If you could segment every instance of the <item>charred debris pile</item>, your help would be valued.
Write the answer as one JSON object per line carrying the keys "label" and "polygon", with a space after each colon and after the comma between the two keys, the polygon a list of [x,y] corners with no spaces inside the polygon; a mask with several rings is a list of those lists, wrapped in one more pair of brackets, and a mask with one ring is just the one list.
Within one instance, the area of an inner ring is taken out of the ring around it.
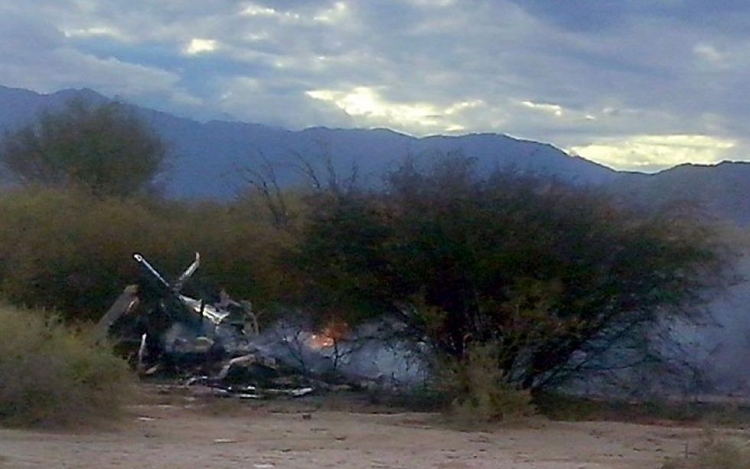
{"label": "charred debris pile", "polygon": [[266,330],[260,331],[258,320],[249,301],[234,301],[223,289],[218,295],[218,300],[213,302],[188,296],[181,292],[200,265],[200,254],[196,253],[194,261],[175,281],[168,281],[143,255],[135,253],[132,258],[141,266],[142,273],[137,284],[128,285],[96,325],[95,332],[98,340],[110,342],[118,353],[125,355],[144,379],[166,379],[209,389],[212,394],[252,399],[280,396],[300,397],[315,392],[360,389],[395,389],[412,385],[425,379],[422,353],[406,343],[389,340],[383,333],[384,325],[364,327],[352,332],[344,324],[333,324],[317,332],[295,320],[281,320]]}

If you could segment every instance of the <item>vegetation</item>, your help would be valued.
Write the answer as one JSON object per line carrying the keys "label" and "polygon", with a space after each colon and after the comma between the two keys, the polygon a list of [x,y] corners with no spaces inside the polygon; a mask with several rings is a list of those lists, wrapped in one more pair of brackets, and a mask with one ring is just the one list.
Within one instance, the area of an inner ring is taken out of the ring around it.
{"label": "vegetation", "polygon": [[165,145],[128,107],[116,102],[99,106],[73,100],[61,111],[44,113],[37,122],[7,135],[0,145],[0,165],[24,187],[0,196],[0,296],[13,304],[56,309],[67,319],[98,319],[121,290],[138,276],[131,254],[141,252],[167,275],[179,273],[197,250],[203,254],[202,285],[191,284],[197,297],[224,288],[237,298],[249,298],[261,309],[300,307],[321,322],[357,323],[394,317],[405,325],[406,336],[426,341],[451,367],[455,410],[477,412],[494,420],[528,412],[530,393],[555,388],[577,374],[641,364],[659,354],[651,347],[660,325],[703,318],[703,305],[729,281],[729,255],[713,230],[684,210],[638,211],[596,189],[572,186],[553,179],[502,171],[479,175],[472,160],[453,154],[425,166],[410,158],[388,175],[377,190],[358,187],[356,178],[337,179],[329,163],[328,184],[315,177],[312,165],[301,166],[313,182],[313,191],[285,190],[277,184],[273,170],[265,167],[249,172],[247,197],[228,203],[170,201],[152,197],[156,182],[165,165]]}
{"label": "vegetation", "polygon": [[713,432],[709,432],[696,454],[687,454],[682,458],[674,458],[670,459],[662,465],[662,469],[745,469],[750,467],[750,443],[744,438],[717,435]]}
{"label": "vegetation", "polygon": [[71,100],[59,111],[46,111],[35,122],[7,134],[0,145],[0,165],[10,177],[24,186],[42,185],[47,187],[68,188],[77,188],[98,196],[116,196],[121,197],[147,193],[155,188],[155,179],[164,169],[167,151],[163,141],[129,106],[116,102],[108,102],[98,105],[81,100]]}
{"label": "vegetation", "polygon": [[30,426],[46,428],[96,422],[118,417],[131,396],[131,375],[125,362],[113,356],[109,350],[96,346],[89,342],[84,334],[75,332],[65,327],[53,317],[30,311],[3,306],[0,310],[0,414],[0,425],[17,426]]}
{"label": "vegetation", "polygon": [[322,194],[314,201],[310,219],[293,261],[306,278],[305,300],[326,320],[332,316],[350,323],[394,314],[409,326],[409,334],[427,339],[439,351],[460,360],[465,358],[470,344],[496,344],[495,363],[508,383],[535,390],[556,386],[579,371],[616,365],[622,367],[640,362],[659,324],[673,320],[697,320],[709,296],[727,283],[727,256],[713,230],[680,212],[640,214],[595,190],[570,186],[553,180],[502,172],[479,178],[470,159],[452,156],[424,169],[411,160],[388,176],[384,191],[353,190]]}
{"label": "vegetation", "polygon": [[535,412],[530,392],[508,382],[503,373],[497,366],[495,359],[497,353],[492,344],[472,345],[467,351],[465,358],[460,361],[454,360],[446,365],[439,374],[441,383],[448,395],[453,397],[448,414],[455,422],[473,425],[479,422],[506,422],[532,416]]}
{"label": "vegetation", "polygon": [[289,235],[274,230],[262,220],[264,214],[212,203],[186,203],[133,199],[95,198],[84,192],[70,190],[40,189],[16,192],[0,197],[0,217],[4,226],[0,233],[0,295],[14,304],[53,309],[71,320],[98,319],[124,288],[139,277],[138,265],[131,259],[134,252],[141,252],[167,276],[180,274],[198,250],[204,256],[200,277],[204,284],[193,282],[188,286],[200,291],[187,292],[202,296],[224,288],[237,298],[251,299],[260,307],[271,305],[283,295],[285,277],[276,260],[281,250],[291,242]]}

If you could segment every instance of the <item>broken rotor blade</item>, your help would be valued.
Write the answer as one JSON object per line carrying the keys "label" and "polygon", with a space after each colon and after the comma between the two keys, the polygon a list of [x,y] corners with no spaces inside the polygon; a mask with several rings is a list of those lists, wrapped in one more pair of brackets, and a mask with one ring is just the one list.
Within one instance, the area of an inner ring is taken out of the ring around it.
{"label": "broken rotor blade", "polygon": [[124,315],[129,313],[138,302],[137,291],[137,287],[133,285],[125,288],[123,292],[112,305],[109,309],[96,325],[94,329],[94,336],[97,342],[105,341],[110,333],[110,329],[117,320]]}
{"label": "broken rotor blade", "polygon": [[155,268],[139,253],[136,253],[132,255],[136,261],[142,265],[163,284],[166,288],[171,288],[171,286]]}
{"label": "broken rotor blade", "polygon": [[185,282],[190,278],[200,265],[200,256],[199,252],[196,252],[194,261],[191,264],[180,276],[174,284],[173,289],[176,292],[180,292]]}

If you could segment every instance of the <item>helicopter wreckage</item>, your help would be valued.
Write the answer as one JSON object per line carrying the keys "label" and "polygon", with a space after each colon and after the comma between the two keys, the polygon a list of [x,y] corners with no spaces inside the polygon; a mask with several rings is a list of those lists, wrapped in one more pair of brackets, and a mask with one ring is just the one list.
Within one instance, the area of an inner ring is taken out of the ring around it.
{"label": "helicopter wreckage", "polygon": [[[282,395],[301,396],[318,390],[381,386],[387,382],[409,380],[415,376],[414,360],[404,359],[411,354],[407,350],[388,346],[375,334],[352,333],[338,329],[336,334],[330,334],[330,327],[318,334],[291,322],[280,321],[262,333],[250,301],[234,301],[223,289],[214,303],[182,294],[183,288],[200,266],[201,256],[197,252],[193,261],[177,279],[170,282],[141,254],[134,254],[133,258],[143,270],[138,283],[127,286],[96,325],[95,332],[99,340],[108,341],[117,352],[128,357],[141,376],[160,376],[183,378],[187,383],[210,387],[217,394],[253,398]],[[320,377],[333,375],[339,378],[333,381]]]}

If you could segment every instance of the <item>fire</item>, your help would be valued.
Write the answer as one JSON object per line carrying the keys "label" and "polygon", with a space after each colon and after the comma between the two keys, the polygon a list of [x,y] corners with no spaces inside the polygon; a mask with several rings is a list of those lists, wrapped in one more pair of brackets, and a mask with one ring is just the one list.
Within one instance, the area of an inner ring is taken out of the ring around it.
{"label": "fire", "polygon": [[311,348],[318,349],[329,348],[335,346],[337,342],[347,338],[349,334],[349,327],[347,323],[335,321],[330,323],[319,332],[311,335],[308,344]]}
{"label": "fire", "polygon": [[324,335],[322,334],[312,334],[308,342],[311,348],[318,349],[333,347],[335,344],[335,338]]}

